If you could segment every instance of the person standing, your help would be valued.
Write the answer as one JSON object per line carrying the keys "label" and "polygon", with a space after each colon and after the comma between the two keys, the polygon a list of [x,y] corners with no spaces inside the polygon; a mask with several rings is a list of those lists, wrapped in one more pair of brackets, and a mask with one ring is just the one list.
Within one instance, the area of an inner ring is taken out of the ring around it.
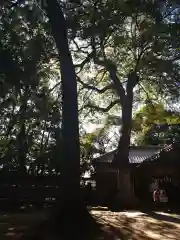
{"label": "person standing", "polygon": [[153,199],[155,208],[159,207],[158,206],[159,200],[159,190],[157,189],[156,188],[153,192]]}

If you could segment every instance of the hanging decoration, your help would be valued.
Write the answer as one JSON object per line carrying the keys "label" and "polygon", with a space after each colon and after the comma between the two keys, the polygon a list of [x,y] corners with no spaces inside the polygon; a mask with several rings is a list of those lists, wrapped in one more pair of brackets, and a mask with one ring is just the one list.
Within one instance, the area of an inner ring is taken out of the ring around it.
{"label": "hanging decoration", "polygon": [[156,182],[157,180],[158,183],[167,182],[172,182],[172,181],[171,177],[167,176],[163,176],[165,177],[157,178],[152,178],[152,180]]}

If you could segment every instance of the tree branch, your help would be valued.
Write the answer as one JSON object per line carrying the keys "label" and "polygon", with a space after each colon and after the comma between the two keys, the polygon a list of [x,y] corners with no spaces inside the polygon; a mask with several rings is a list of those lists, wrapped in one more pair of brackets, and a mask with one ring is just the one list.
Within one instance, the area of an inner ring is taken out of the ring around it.
{"label": "tree branch", "polygon": [[92,52],[88,54],[87,57],[80,63],[73,66],[76,68],[80,68],[80,71],[79,69],[78,73],[82,70],[85,65],[86,64],[91,60],[93,56],[93,52]]}
{"label": "tree branch", "polygon": [[116,70],[112,69],[109,69],[109,73],[112,80],[116,88],[115,88],[117,93],[119,96],[121,104],[122,105],[124,101],[125,96],[126,96],[124,87],[123,86],[121,82],[116,73]]}
{"label": "tree branch", "polygon": [[128,75],[128,80],[126,90],[127,90],[127,94],[132,92],[134,88],[137,84],[139,82],[139,78],[136,72],[135,71],[131,71]]}
{"label": "tree branch", "polygon": [[83,82],[83,81],[80,80],[80,78],[77,78],[78,82],[81,84],[82,84],[83,87],[87,89],[92,90],[96,92],[101,94],[104,93],[110,89],[114,89],[114,84],[110,84],[101,89],[99,89],[93,86]]}
{"label": "tree branch", "polygon": [[16,2],[12,2],[5,0],[3,2],[2,0],[0,6],[2,6],[6,7],[6,3],[7,4],[7,8],[10,10],[15,7],[16,7],[21,4],[25,2],[25,0],[17,0]]}
{"label": "tree branch", "polygon": [[61,85],[61,81],[60,81],[54,85],[50,90],[49,88],[48,95],[55,89]]}
{"label": "tree branch", "polygon": [[91,45],[85,46],[82,47],[82,45],[80,48],[75,40],[74,38],[72,41],[75,46],[76,46],[77,50],[75,51],[74,49],[73,52],[81,52],[85,54],[89,54],[88,51],[84,51],[83,49],[89,49],[87,48]]}
{"label": "tree branch", "polygon": [[139,85],[146,95],[148,101],[148,105],[149,103],[153,108],[155,111],[155,107],[153,103],[152,99],[150,99],[149,95],[145,88],[139,83],[138,82]]}
{"label": "tree branch", "polygon": [[105,113],[111,110],[116,104],[120,104],[120,100],[119,99],[115,100],[114,102],[112,102],[105,108],[94,105],[88,104],[83,107],[87,108],[90,108],[95,110],[98,111]]}
{"label": "tree branch", "polygon": [[142,59],[142,58],[144,54],[147,50],[152,48],[152,47],[147,45],[149,45],[149,42],[146,42],[142,47],[141,52],[140,52],[136,61],[135,72],[139,71],[138,70],[139,64]]}
{"label": "tree branch", "polygon": [[94,63],[101,66],[105,67],[105,68],[109,73],[110,77],[113,82],[115,89],[120,99],[121,106],[123,104],[125,96],[125,90],[120,80],[117,75],[117,70],[115,64],[113,63],[109,60],[101,60],[97,59],[94,55]]}

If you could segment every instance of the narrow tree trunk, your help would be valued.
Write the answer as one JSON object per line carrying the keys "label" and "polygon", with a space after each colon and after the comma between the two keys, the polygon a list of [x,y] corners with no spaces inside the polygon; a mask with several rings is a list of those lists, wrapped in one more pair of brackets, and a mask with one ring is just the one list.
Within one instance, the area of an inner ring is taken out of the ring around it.
{"label": "narrow tree trunk", "polygon": [[26,139],[25,128],[25,124],[24,119],[21,128],[20,126],[20,131],[17,138],[18,142],[18,161],[20,169],[21,174],[25,175],[27,170],[26,167],[26,156],[27,152]]}
{"label": "narrow tree trunk", "polygon": [[23,175],[27,173],[26,163],[27,149],[27,138],[25,126],[26,124],[26,119],[25,115],[27,110],[28,90],[29,90],[27,86],[25,90],[24,96],[22,96],[22,100],[20,108],[20,117],[19,115],[20,129],[17,137],[18,153],[18,161],[20,169],[21,174],[23,174]]}
{"label": "narrow tree trunk", "polygon": [[39,155],[41,156],[43,154],[44,150],[44,140],[47,123],[47,121],[46,119],[43,127],[43,131],[41,140],[40,149]]}
{"label": "narrow tree trunk", "polygon": [[79,198],[80,192],[80,160],[79,137],[78,108],[77,97],[77,87],[76,76],[74,67],[68,44],[67,31],[66,22],[62,11],[57,1],[47,0],[47,12],[49,20],[51,26],[52,34],[55,40],[59,55],[60,66],[62,85],[63,104],[62,105],[62,128],[63,150],[63,161],[61,167],[61,172],[63,192],[63,197],[65,201],[75,201]]}

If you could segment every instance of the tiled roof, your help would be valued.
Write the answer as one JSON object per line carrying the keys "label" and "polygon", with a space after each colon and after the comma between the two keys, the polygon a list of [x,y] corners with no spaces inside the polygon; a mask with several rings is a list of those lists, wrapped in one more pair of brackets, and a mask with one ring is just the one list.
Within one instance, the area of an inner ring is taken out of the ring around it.
{"label": "tiled roof", "polygon": [[160,155],[163,153],[166,153],[171,152],[171,151],[176,149],[180,149],[180,143],[178,142],[174,143],[173,143],[169,145],[164,146],[159,152],[149,158],[144,161],[145,162],[149,163],[154,161],[160,159]]}
{"label": "tiled roof", "polygon": [[[145,161],[147,159],[151,158],[156,155],[161,151],[163,147],[161,146],[132,146],[130,147],[129,158],[129,163],[141,163]],[[116,150],[109,152],[103,155],[96,159],[97,162],[111,163],[113,159],[114,155],[116,151]]]}

